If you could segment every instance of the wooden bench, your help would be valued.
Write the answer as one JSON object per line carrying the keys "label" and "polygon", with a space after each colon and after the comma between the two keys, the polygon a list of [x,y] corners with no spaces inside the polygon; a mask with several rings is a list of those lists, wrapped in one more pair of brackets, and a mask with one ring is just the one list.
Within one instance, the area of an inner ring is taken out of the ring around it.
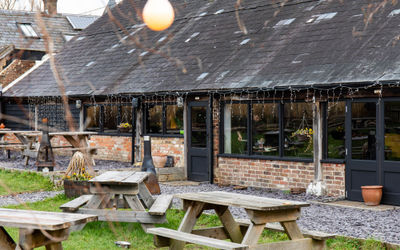
{"label": "wooden bench", "polygon": [[[332,238],[336,237],[336,235],[327,233],[309,230],[306,230],[302,229],[301,232],[304,236],[304,237],[313,239],[313,243],[314,249],[324,249],[326,244],[326,240]],[[282,226],[277,223],[266,223],[265,228],[266,229],[273,231],[280,232],[285,232],[285,230]],[[235,221],[242,227],[243,227],[247,228],[250,224],[250,220],[246,219],[236,219]]]}
{"label": "wooden bench", "polygon": [[247,245],[216,239],[211,238],[207,237],[183,232],[171,229],[158,227],[160,228],[151,228],[146,231],[149,233],[156,235],[154,243],[156,247],[163,247],[171,245],[172,250],[174,244],[169,242],[173,239],[180,241],[211,247],[219,249],[247,249],[248,247]]}

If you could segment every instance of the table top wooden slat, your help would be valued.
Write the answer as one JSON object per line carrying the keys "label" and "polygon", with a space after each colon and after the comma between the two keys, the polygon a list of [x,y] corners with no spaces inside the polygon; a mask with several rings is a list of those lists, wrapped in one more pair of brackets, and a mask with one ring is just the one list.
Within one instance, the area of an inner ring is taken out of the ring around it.
{"label": "table top wooden slat", "polygon": [[180,198],[184,200],[205,202],[211,204],[229,206],[234,206],[254,210],[268,211],[275,210],[289,209],[296,208],[305,207],[310,205],[310,203],[287,200],[276,199],[242,194],[217,191],[212,192],[187,193],[175,194],[174,197]]}
{"label": "table top wooden slat", "polygon": [[97,216],[93,215],[88,215],[67,213],[49,212],[28,210],[24,210],[8,209],[0,208],[0,226],[14,227],[19,228],[29,228],[34,229],[53,230],[64,229],[74,225],[85,223],[97,220]]}
{"label": "table top wooden slat", "polygon": [[129,176],[121,182],[124,183],[137,183],[137,184],[141,183],[148,177],[150,173],[146,172],[134,172],[133,174]]}
{"label": "table top wooden slat", "polygon": [[35,135],[40,135],[43,133],[40,131],[25,131],[9,130],[0,130],[0,134],[18,134]]}
{"label": "table top wooden slat", "polygon": [[90,180],[90,182],[104,184],[138,184],[142,182],[150,174],[145,172],[127,171],[108,171]]}
{"label": "table top wooden slat", "polygon": [[98,134],[97,132],[85,131],[67,131],[63,132],[50,132],[49,135],[52,136],[69,136],[86,135],[94,135]]}

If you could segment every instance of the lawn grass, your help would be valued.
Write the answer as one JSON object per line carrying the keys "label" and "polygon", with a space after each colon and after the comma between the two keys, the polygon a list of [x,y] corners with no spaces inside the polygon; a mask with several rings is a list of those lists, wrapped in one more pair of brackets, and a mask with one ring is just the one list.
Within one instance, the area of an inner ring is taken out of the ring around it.
{"label": "lawn grass", "polygon": [[54,190],[54,186],[50,179],[39,174],[32,172],[24,172],[4,170],[0,170],[0,195],[8,195],[17,193],[39,191],[47,191]]}
{"label": "lawn grass", "polygon": [[[139,223],[121,223],[91,222],[81,231],[73,232],[70,236],[68,240],[63,242],[64,249],[91,249],[95,250],[118,249],[122,249],[114,245],[114,241],[127,241],[131,243],[131,249],[155,249],[153,242],[153,236],[144,232]],[[381,242],[371,239],[365,241],[354,239],[350,239],[343,237],[338,237],[327,241],[328,249],[359,249],[366,250],[385,249]],[[70,200],[63,195],[58,196],[40,202],[9,206],[7,208],[27,209],[47,211],[55,211],[60,212],[59,206]],[[175,209],[170,209],[167,213],[167,218],[168,222],[159,226],[175,229],[177,229],[185,213]],[[195,228],[218,226],[221,224],[217,216],[213,214],[209,215],[203,214],[199,219]],[[283,233],[264,230],[262,239],[259,241],[263,243],[288,240],[288,237]],[[14,228],[7,228],[13,238],[18,240],[18,230]],[[212,249],[188,244],[187,249]],[[45,248],[38,248],[42,250]]]}

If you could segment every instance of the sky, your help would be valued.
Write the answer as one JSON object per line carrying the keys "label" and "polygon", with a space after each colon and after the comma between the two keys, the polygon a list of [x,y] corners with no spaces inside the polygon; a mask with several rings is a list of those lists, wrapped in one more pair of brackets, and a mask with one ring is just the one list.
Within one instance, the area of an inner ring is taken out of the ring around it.
{"label": "sky", "polygon": [[[58,12],[60,13],[81,14],[100,15],[103,13],[104,9],[108,2],[108,0],[58,0]],[[25,10],[31,10],[31,0],[17,0],[16,9]],[[41,3],[41,0],[33,0],[36,4]],[[117,4],[120,0],[116,0]]]}

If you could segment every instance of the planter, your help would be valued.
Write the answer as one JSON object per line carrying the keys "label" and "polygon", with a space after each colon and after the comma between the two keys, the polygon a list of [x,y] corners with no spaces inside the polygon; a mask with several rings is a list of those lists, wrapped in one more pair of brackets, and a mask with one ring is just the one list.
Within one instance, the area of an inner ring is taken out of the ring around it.
{"label": "planter", "polygon": [[84,181],[72,180],[65,179],[64,182],[64,190],[66,197],[70,198],[75,197],[77,197],[86,194],[90,194],[90,184],[88,181]]}
{"label": "planter", "polygon": [[121,133],[129,133],[130,132],[130,128],[126,128],[122,127],[117,129],[119,130],[118,131]]}
{"label": "planter", "polygon": [[154,155],[152,156],[154,165],[157,168],[162,168],[164,167],[167,160],[167,157],[164,155]]}
{"label": "planter", "polygon": [[378,185],[374,186],[361,186],[362,192],[362,196],[364,201],[366,205],[373,206],[379,205],[382,197],[382,190],[383,186],[379,186]]}

